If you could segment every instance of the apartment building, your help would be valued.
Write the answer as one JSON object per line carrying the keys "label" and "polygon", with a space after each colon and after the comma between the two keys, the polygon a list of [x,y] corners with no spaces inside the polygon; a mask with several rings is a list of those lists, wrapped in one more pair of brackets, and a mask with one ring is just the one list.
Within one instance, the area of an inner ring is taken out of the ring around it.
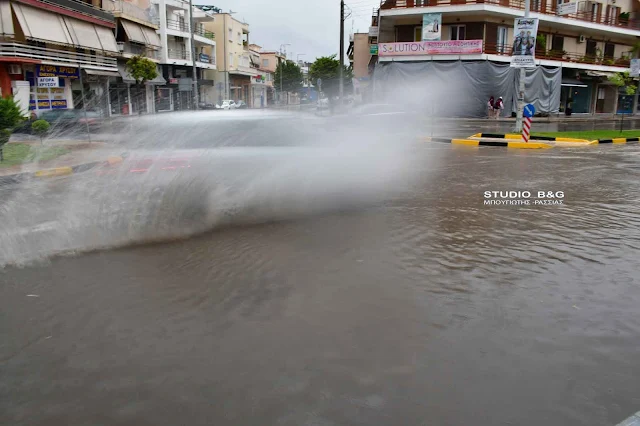
{"label": "apartment building", "polygon": [[[384,80],[402,69],[406,78],[420,79],[427,73],[436,79],[454,75],[473,94],[474,112],[481,115],[488,95],[504,96],[508,104],[514,105],[516,73],[514,68],[509,69],[514,35],[514,19],[523,16],[523,0],[383,0],[379,10],[374,14],[373,29],[378,36],[373,40],[376,64],[376,91],[384,89]],[[581,1],[561,6],[554,0],[531,0],[531,17],[540,19],[536,47],[536,70],[527,70],[527,101],[535,103],[538,111],[550,114],[561,113],[571,100],[573,113],[635,113],[638,107],[637,97],[626,97],[608,82],[608,76],[616,72],[628,70],[640,31],[639,2],[630,0]],[[440,36],[437,40],[450,42],[444,48],[425,51],[421,46],[425,16],[436,22]]]}
{"label": "apartment building", "polygon": [[[151,3],[157,6],[160,41],[161,47],[159,60],[162,72],[162,76],[168,83],[156,89],[156,108],[157,112],[190,109],[194,108],[194,78],[198,81],[198,97],[200,102],[213,103],[215,94],[212,80],[207,77],[207,71],[216,70],[216,40],[215,33],[209,30],[207,26],[220,18],[210,12],[196,7],[190,8],[189,2],[185,0],[151,0]],[[192,32],[191,25],[192,16],[195,24]],[[194,62],[196,72],[194,76]]]}
{"label": "apartment building", "polygon": [[207,73],[208,77],[216,81],[216,87],[217,102],[221,103],[222,99],[232,99],[238,101],[243,100],[250,106],[254,104],[251,91],[252,83],[260,74],[257,63],[251,62],[256,58],[251,53],[249,48],[250,44],[249,39],[250,30],[248,24],[236,19],[229,13],[216,13],[216,19],[205,23],[204,27],[218,36],[219,48],[216,52],[217,56],[217,68]]}
{"label": "apartment building", "polygon": [[118,76],[117,59],[119,52],[114,33],[116,23],[113,15],[100,7],[99,1],[59,0],[54,2],[45,0],[1,0],[0,6],[0,92],[2,96],[13,95],[24,109],[25,115],[30,111],[36,114],[46,110],[71,108],[84,106],[107,114],[109,110],[108,101],[108,78]]}
{"label": "apartment building", "polygon": [[[268,51],[262,50],[260,53],[260,70],[270,74],[272,79],[274,78],[276,70],[278,66],[281,62],[286,60],[286,55],[280,52],[276,51]],[[271,89],[268,93],[268,104],[275,104],[277,101],[278,94],[276,91],[273,81],[270,85]]]}
{"label": "apartment building", "polygon": [[167,84],[158,66],[158,77],[140,87],[135,80],[126,70],[126,62],[135,55],[144,56],[159,64],[162,45],[157,30],[159,29],[158,8],[148,0],[102,0],[102,8],[114,15],[116,23],[115,28],[115,35],[120,55],[118,59],[118,70],[119,76],[111,78],[109,82],[109,96],[110,112],[111,116],[144,113],[152,113],[156,112],[155,103],[155,88]]}

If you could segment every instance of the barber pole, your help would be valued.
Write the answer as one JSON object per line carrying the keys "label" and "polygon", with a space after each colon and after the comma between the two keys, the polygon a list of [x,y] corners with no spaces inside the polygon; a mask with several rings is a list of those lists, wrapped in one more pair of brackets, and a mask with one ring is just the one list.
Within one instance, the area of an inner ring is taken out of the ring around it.
{"label": "barber pole", "polygon": [[528,142],[530,138],[531,121],[531,117],[525,117],[523,123],[522,137],[524,141],[524,142]]}

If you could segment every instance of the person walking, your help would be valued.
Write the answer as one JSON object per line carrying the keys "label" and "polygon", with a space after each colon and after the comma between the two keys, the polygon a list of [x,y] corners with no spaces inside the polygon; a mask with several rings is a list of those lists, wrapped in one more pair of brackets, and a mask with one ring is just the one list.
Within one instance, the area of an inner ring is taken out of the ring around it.
{"label": "person walking", "polygon": [[488,114],[488,118],[491,119],[494,117],[494,112],[495,100],[493,96],[491,96],[487,104]]}
{"label": "person walking", "polygon": [[502,110],[504,109],[504,104],[502,96],[501,98],[500,96],[496,102],[495,101],[494,108],[494,119],[498,119]]}

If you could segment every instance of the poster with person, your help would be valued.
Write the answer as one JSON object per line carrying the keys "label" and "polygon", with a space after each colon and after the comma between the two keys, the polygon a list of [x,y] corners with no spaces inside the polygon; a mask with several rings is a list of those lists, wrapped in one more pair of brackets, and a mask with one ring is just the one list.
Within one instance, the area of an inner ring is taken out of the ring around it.
{"label": "poster with person", "polygon": [[538,26],[538,18],[516,18],[514,26],[514,37],[512,55],[511,66],[518,68],[535,68],[535,48]]}
{"label": "poster with person", "polygon": [[428,14],[423,14],[422,37],[422,41],[439,41],[441,38],[441,27],[442,17],[441,13],[430,13]]}

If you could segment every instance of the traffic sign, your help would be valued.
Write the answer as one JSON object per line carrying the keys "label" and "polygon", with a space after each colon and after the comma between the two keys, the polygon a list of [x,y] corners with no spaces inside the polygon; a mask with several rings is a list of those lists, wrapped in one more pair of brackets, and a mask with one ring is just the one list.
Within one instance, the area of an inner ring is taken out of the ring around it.
{"label": "traffic sign", "polygon": [[535,108],[533,104],[527,104],[524,108],[524,117],[529,118],[533,117],[535,113]]}

